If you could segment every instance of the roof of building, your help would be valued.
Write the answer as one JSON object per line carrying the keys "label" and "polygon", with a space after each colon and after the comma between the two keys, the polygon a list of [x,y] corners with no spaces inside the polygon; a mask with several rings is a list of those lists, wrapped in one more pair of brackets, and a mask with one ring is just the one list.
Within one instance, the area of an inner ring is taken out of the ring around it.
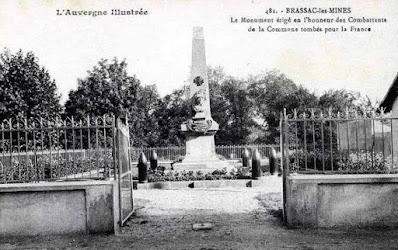
{"label": "roof of building", "polygon": [[395,101],[398,96],[398,73],[386,94],[383,100],[380,105],[380,108],[384,108],[385,110],[383,111],[387,112],[390,112]]}

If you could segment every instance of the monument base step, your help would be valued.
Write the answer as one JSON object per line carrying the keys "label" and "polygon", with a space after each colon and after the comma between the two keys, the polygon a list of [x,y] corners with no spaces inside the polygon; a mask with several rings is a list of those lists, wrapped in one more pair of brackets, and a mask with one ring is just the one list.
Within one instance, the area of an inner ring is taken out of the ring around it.
{"label": "monument base step", "polygon": [[173,170],[178,171],[184,171],[182,170],[189,171],[196,171],[194,172],[200,171],[203,173],[210,173],[216,170],[220,170],[224,168],[229,172],[230,171],[234,168],[234,165],[228,162],[229,161],[224,161],[218,160],[220,161],[211,161],[191,162],[185,162],[177,163],[173,164]]}

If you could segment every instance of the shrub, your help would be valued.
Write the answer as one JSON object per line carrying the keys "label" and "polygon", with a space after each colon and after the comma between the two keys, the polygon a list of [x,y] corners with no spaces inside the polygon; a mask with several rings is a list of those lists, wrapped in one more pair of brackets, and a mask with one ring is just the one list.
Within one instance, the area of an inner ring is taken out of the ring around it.
{"label": "shrub", "polygon": [[89,172],[97,169],[101,172],[99,176],[95,173],[95,177],[101,177],[109,176],[110,172],[104,173],[104,169],[110,170],[113,166],[112,152],[108,151],[96,155],[94,151],[90,153],[87,153],[84,157],[79,155],[64,154],[59,154],[55,153],[50,156],[49,154],[25,155],[15,155],[9,159],[5,156],[0,163],[0,181],[6,182],[15,181],[20,182],[59,179],[69,176],[78,178],[82,176],[83,173],[89,173]]}
{"label": "shrub", "polygon": [[180,172],[175,171],[171,170],[165,171],[167,170],[148,170],[148,182],[176,181],[185,181],[216,180],[227,179],[225,180],[238,179],[251,179],[251,171],[243,171],[240,169],[233,169],[228,173],[226,167],[220,170],[216,170],[211,173],[207,173],[205,174],[200,171],[195,172],[193,171],[186,171],[184,170]]}
{"label": "shrub", "polygon": [[[336,171],[359,172],[375,172],[373,173],[381,172],[398,171],[398,158],[395,156],[393,161],[392,156],[385,156],[381,153],[365,152],[363,151],[350,153],[349,155],[342,153],[341,154],[333,153],[333,158],[330,152],[325,152],[324,156],[320,151],[303,152],[301,149],[292,153],[289,158],[290,160],[290,167],[292,171],[316,170],[321,171],[328,171],[332,170]],[[307,159],[307,170],[305,167],[305,159]],[[323,169],[323,160],[325,163],[325,169]]]}
{"label": "shrub", "polygon": [[355,171],[362,172],[360,171],[372,172],[383,172],[394,171],[398,170],[398,158],[394,156],[394,161],[391,156],[385,156],[381,153],[373,154],[370,152],[364,152],[362,151],[358,153],[351,153],[347,159],[342,159],[338,161],[338,171]]}

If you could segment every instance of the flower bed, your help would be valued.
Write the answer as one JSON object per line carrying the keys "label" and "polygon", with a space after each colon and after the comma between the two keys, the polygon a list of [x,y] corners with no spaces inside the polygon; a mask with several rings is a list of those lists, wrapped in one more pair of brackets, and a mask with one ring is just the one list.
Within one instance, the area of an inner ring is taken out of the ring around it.
{"label": "flower bed", "polygon": [[[200,171],[184,171],[186,170],[181,171],[165,170],[164,168],[160,168],[156,170],[148,170],[148,182],[155,182],[178,181],[190,181],[213,180],[225,180],[248,179],[252,179],[252,174],[250,168],[235,168],[228,172],[225,167],[220,170],[216,170],[211,173],[204,173]],[[138,176],[136,176],[132,179],[138,179]]]}

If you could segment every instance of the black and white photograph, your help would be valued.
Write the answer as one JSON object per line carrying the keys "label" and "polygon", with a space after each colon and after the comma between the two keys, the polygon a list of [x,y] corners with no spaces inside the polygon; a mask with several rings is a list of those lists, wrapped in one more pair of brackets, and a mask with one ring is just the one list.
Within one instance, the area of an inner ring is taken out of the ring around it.
{"label": "black and white photograph", "polygon": [[394,0],[303,0],[172,0],[37,0],[0,0],[0,249],[339,249],[398,249],[398,2]]}

